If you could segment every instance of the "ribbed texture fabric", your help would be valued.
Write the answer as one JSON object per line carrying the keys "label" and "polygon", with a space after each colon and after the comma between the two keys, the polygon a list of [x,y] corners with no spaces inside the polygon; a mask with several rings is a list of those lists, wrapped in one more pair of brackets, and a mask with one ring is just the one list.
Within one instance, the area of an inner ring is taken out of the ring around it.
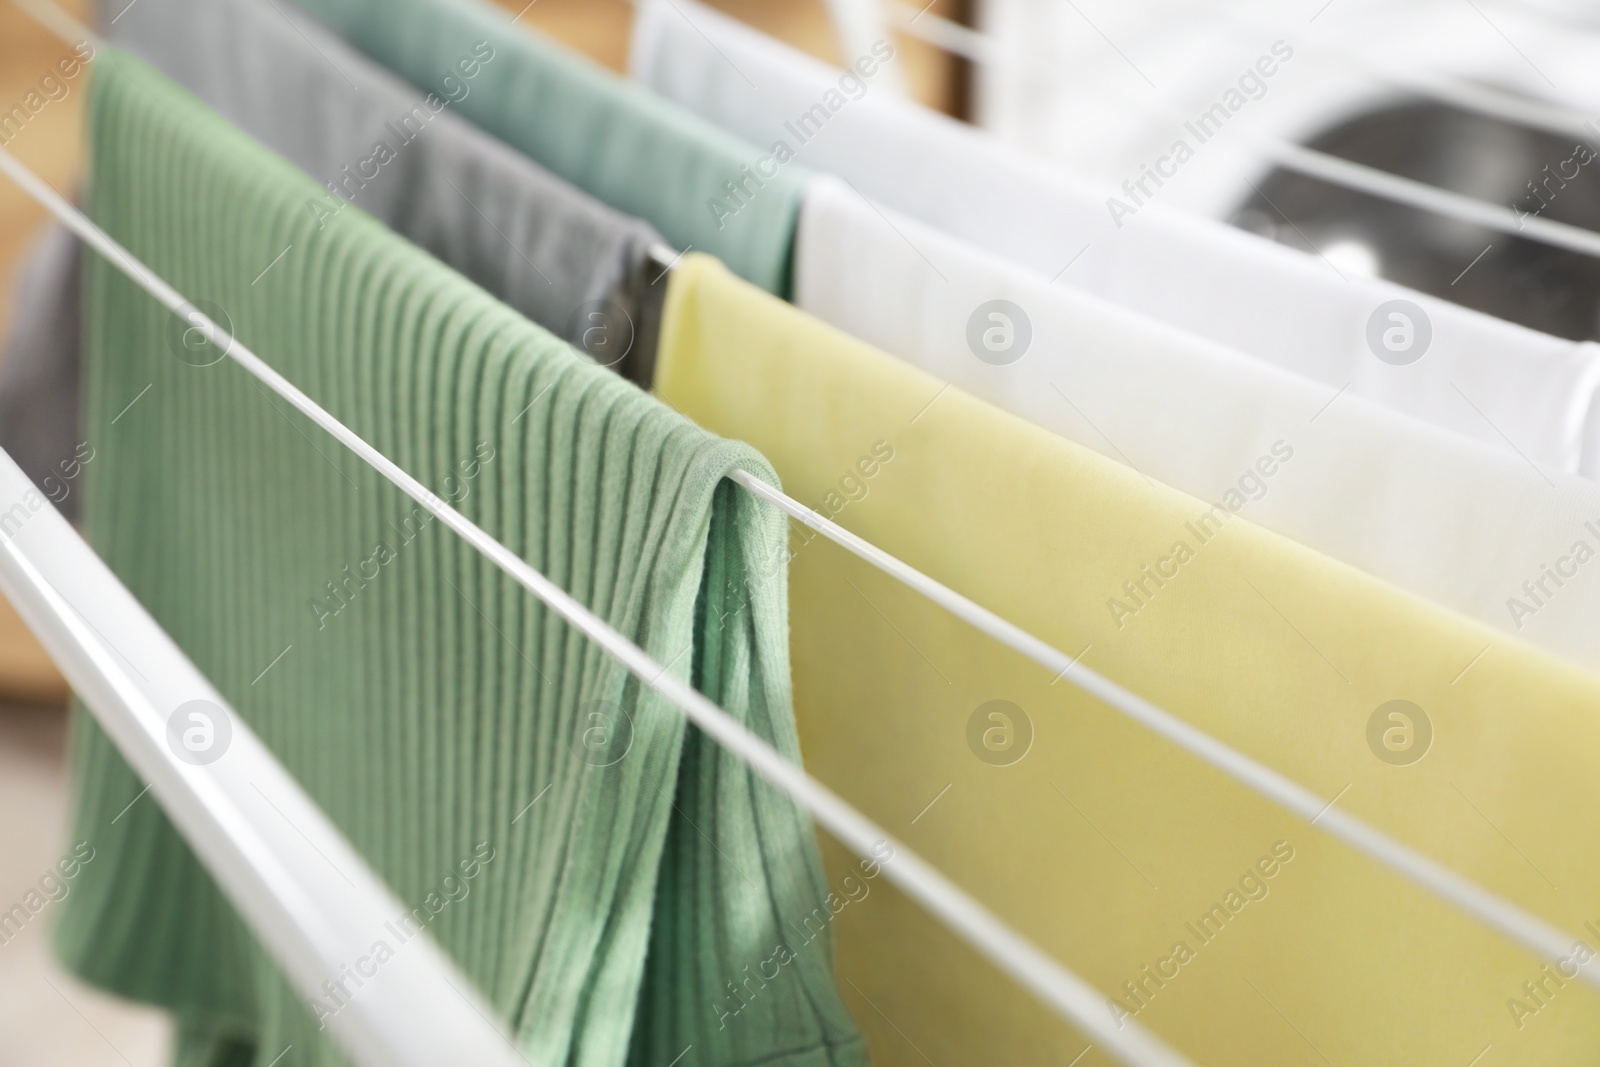
{"label": "ribbed texture fabric", "polygon": [[477,124],[603,201],[653,223],[678,249],[691,248],[718,256],[737,274],[771,292],[787,296],[790,249],[805,174],[799,164],[773,161],[760,165],[770,146],[754,147],[681,108],[644,91],[522,25],[512,25],[505,12],[477,0],[300,0],[300,4],[374,59],[441,97],[457,95],[461,81],[456,66],[479,41],[487,41],[497,54],[455,106]]}
{"label": "ribbed texture fabric", "polygon": [[[228,361],[200,368],[176,358],[179,321],[99,259],[88,274],[88,432],[100,445],[89,489],[87,527],[98,551],[408,905],[507,1018],[531,1063],[576,1065],[665,1064],[693,1043],[695,1063],[840,1067],[861,1063],[859,1039],[832,983],[830,948],[820,943],[774,978],[732,1026],[717,1016],[726,989],[828,895],[808,821],[499,571]],[[781,518],[723,479],[735,466],[772,478],[756,452],[702,432],[352,209],[318,229],[303,203],[318,187],[136,60],[107,49],[99,60],[91,115],[93,212],[98,222],[352,428],[786,753],[797,756],[789,702]],[[294,1064],[342,1064],[308,1006],[281,979],[102,733],[80,713],[76,733],[77,831],[98,849],[61,908],[57,947],[77,973],[117,993],[171,1007],[185,1024],[180,1063],[264,1067],[292,1043]],[[252,279],[289,242],[293,261]]]}
{"label": "ribbed texture fabric", "polygon": [[[1590,944],[1600,935],[1600,678],[1404,593],[994,407],[756,291],[710,261],[685,257],[668,295],[657,389],[701,425],[761,447],[793,496],[1132,690]],[[791,550],[791,624],[797,720],[812,772],[919,852],[1104,993],[1107,1022],[1135,1016],[1200,1065],[1471,1063],[1545,1066],[1594,1062],[1600,1018],[1571,961],[1544,960],[1257,795],[820,537],[800,534]],[[1084,1052],[1085,1041],[895,890],[874,888],[835,919],[840,968],[879,1067],[1063,1067]],[[1257,468],[1290,479],[1299,453]],[[1110,1064],[1097,1046],[1079,1064]]]}

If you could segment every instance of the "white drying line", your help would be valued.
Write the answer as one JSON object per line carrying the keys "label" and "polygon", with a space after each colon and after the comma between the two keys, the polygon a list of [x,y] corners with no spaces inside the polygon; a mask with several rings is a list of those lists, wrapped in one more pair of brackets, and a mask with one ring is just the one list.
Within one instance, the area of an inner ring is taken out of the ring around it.
{"label": "white drying line", "polygon": [[1374,75],[1403,88],[1433,96],[1438,100],[1508,122],[1545,130],[1550,133],[1587,139],[1596,136],[1587,126],[1590,120],[1581,110],[1541,98],[1519,96],[1490,85],[1471,82],[1454,75],[1423,70],[1411,71],[1385,64],[1375,65],[1353,56],[1347,62],[1368,67]]}
{"label": "white drying line", "polygon": [[1600,233],[1526,213],[1520,214],[1508,206],[1501,206],[1280,140],[1249,137],[1255,151],[1291,170],[1384,199],[1404,204],[1600,259]]}
{"label": "white drying line", "polygon": [[[1478,199],[1279,139],[1252,135],[1245,130],[1238,135],[1246,142],[1230,146],[1269,159],[1281,166],[1330,183],[1490,229],[1600,259],[1600,233]],[[906,22],[904,29],[977,62],[1003,62],[998,43],[988,36],[953,23],[931,32]],[[1493,91],[1481,89],[1459,95],[1458,103],[1485,111]],[[1182,121],[1183,116],[1164,99],[1159,105],[1139,104],[1150,114],[1161,112],[1161,118]],[[1573,114],[1557,115],[1562,109],[1553,109],[1544,116],[1546,129],[1556,125],[1570,133]],[[1416,79],[1418,88],[1440,85],[1442,78]],[[962,31],[958,48],[952,28]],[[928,13],[920,21],[936,17]]]}
{"label": "white drying line", "polygon": [[[942,606],[977,629],[1027,657],[1217,769],[1425,889],[1441,897],[1545,959],[1565,959],[1577,939],[1327,802],[1292,780],[1226,745],[974,602],[796,502],[743,471],[730,476],[742,486]],[[1600,967],[1579,968],[1586,981],[1600,989]]]}
{"label": "white drying line", "polygon": [[1246,130],[1240,132],[1244,143],[1230,146],[1271,160],[1284,167],[1330,183],[1490,229],[1600,259],[1600,233],[1478,199],[1275,138],[1259,137]]}
{"label": "white drying line", "polygon": [[261,381],[454,531],[507,574],[676,707],[699,728],[806,809],[825,828],[860,857],[872,859],[874,846],[886,842],[894,848],[894,858],[882,866],[886,877],[1064,1019],[1124,1063],[1138,1067],[1193,1067],[1192,1063],[1136,1022],[1114,1022],[1101,993],[1028,941],[944,875],[685,682],[667,673],[667,669],[352,431],[203,313],[1,147],[0,170],[51,211],[59,220],[255,378]]}

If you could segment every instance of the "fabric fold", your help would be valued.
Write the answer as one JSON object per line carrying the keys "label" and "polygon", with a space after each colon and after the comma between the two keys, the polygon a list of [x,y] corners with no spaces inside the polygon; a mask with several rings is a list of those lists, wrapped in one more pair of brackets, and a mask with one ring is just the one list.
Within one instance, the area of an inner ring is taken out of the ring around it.
{"label": "fabric fold", "polygon": [[[791,630],[797,721],[812,773],[877,820],[1105,994],[1108,1021],[1144,1023],[1199,1064],[1305,1063],[1310,1059],[1399,1067],[1441,1058],[1469,1061],[1491,1043],[1497,1063],[1536,1065],[1585,1061],[1600,1044],[1592,993],[1571,978],[1600,939],[1600,863],[1589,844],[1600,830],[1600,678],[1420,600],[981,401],[753,289],[705,258],[681,264],[669,293],[657,387],[665,399],[712,431],[749,441],[770,458],[791,495],[1116,681],[1584,941],[1564,960],[1542,960],[1204,765],[818,536],[792,535]],[[933,1063],[1065,1064],[1084,1052],[1084,1042],[895,890],[877,887],[834,919],[841,974],[880,1067]],[[836,879],[850,861],[830,855]]]}
{"label": "fabric fold", "polygon": [[797,162],[847,179],[863,195],[1062,284],[1086,291],[1297,374],[1498,448],[1508,441],[1535,462],[1593,478],[1600,475],[1594,405],[1600,390],[1600,345],[1560,340],[1384,281],[1360,277],[1322,260],[1208,219],[1165,207],[1156,194],[1131,211],[1112,208],[1130,195],[1021,153],[995,138],[928,109],[871,88],[870,80],[834,69],[692,0],[646,0],[636,21],[630,66],[634,76],[665,97],[758,144],[779,137],[792,145]]}
{"label": "fabric fold", "polygon": [[[87,276],[87,433],[100,449],[89,472],[87,523],[92,544],[406,904],[370,955],[350,962],[309,1002],[292,992],[100,730],[80,712],[75,726],[76,829],[99,853],[62,906],[57,949],[74,971],[111,991],[171,1008],[184,1026],[179,1062],[267,1065],[292,1043],[297,1064],[345,1063],[318,1024],[348,1008],[387,960],[423,931],[437,939],[484,992],[532,1063],[667,1063],[689,1043],[715,1064],[859,1065],[861,1042],[833,984],[830,946],[823,940],[772,980],[735,1024],[718,1025],[725,988],[828,895],[809,821],[487,561],[215,351],[193,346],[183,325],[111,265],[96,259]],[[799,758],[790,707],[781,517],[733,489],[730,470],[774,476],[753,449],[709,436],[353,209],[319,223],[305,208],[319,187],[138,61],[108,48],[100,56],[91,113],[93,216],[100,225],[354,430],[788,755]],[[291,269],[259,272],[285,246]]]}

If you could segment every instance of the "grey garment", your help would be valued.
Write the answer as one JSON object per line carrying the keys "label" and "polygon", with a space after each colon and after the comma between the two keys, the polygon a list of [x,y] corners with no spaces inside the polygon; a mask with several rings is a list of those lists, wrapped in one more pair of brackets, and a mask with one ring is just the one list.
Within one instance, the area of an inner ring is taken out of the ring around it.
{"label": "grey garment", "polygon": [[[350,201],[531,319],[632,378],[638,365],[652,363],[663,283],[651,287],[646,251],[662,240],[652,227],[607,207],[453,113],[448,99],[423,95],[348,45],[294,5],[271,0],[144,0],[131,8],[122,0],[99,0],[99,17],[113,43],[149,61],[248,134],[331,189],[327,199],[307,211],[322,216]],[[494,62],[482,52],[462,57],[453,96],[472,92],[472,78],[463,73]],[[272,270],[295,269],[292,250]]]}
{"label": "grey garment", "polygon": [[[250,135],[330,188],[327,198],[306,204],[308,212],[326,215],[350,201],[534,321],[647,389],[650,385],[666,279],[647,253],[662,240],[651,226],[608,208],[452,113],[448,101],[421,96],[291,5],[253,0],[101,0],[99,18],[114,43],[152,63]],[[76,243],[60,228],[47,236],[25,267],[16,290],[14,319],[0,371],[0,444],[43,489],[78,447],[78,258]],[[295,270],[293,249],[263,270]],[[61,502],[70,516],[77,494],[74,487]],[[469,93],[473,83],[458,71],[454,84]]]}
{"label": "grey garment", "polygon": [[13,316],[0,369],[0,445],[69,520],[77,518],[79,454],[82,446],[78,406],[80,368],[78,355],[81,335],[79,308],[81,257],[79,241],[60,226],[47,230],[24,265],[13,290]]}

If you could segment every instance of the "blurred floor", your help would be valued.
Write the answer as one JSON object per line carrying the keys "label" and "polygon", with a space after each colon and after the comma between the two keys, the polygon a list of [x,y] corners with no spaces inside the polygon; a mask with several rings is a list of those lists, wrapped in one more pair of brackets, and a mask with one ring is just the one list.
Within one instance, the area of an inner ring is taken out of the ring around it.
{"label": "blurred floor", "polygon": [[[0,1067],[155,1067],[168,1061],[168,1027],[164,1015],[107,997],[72,979],[58,967],[49,951],[49,929],[57,903],[48,903],[12,937],[10,927],[0,928]],[[65,768],[66,715],[61,707],[0,705],[0,917],[25,901],[30,890],[38,892],[42,878],[57,872],[56,863],[72,849],[66,839],[67,795]],[[41,892],[32,902],[48,898]]]}

